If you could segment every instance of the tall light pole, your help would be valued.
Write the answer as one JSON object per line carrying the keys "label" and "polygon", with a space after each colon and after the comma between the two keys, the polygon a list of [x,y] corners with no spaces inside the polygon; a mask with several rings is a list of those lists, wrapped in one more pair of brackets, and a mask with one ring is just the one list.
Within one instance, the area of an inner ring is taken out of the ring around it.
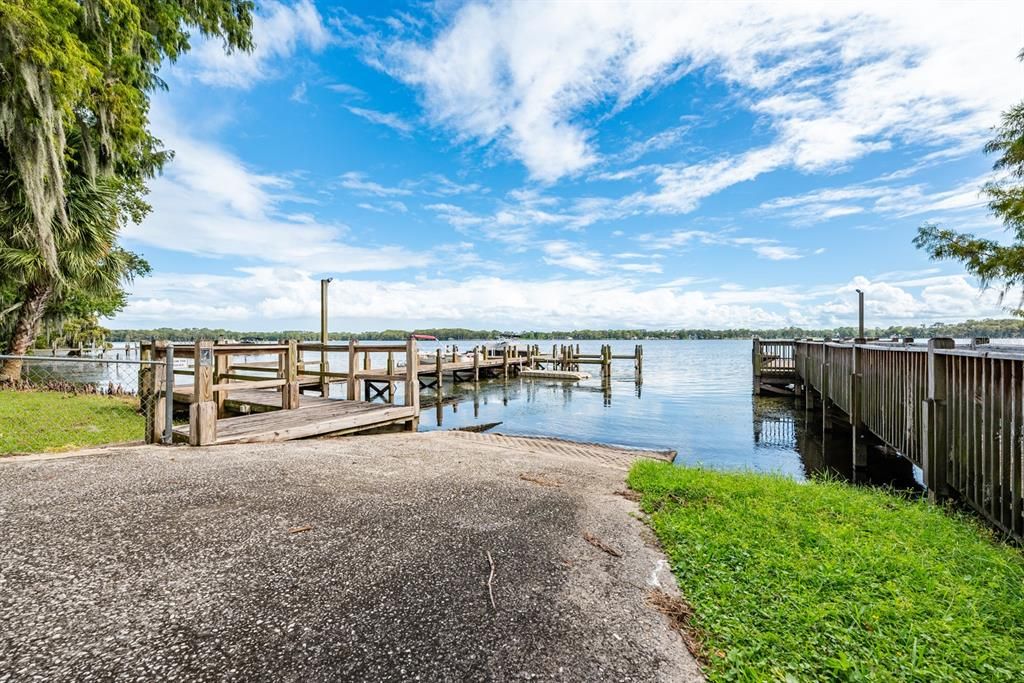
{"label": "tall light pole", "polygon": [[333,278],[326,278],[320,280],[321,286],[321,321],[320,336],[321,346],[320,367],[321,379],[320,383],[322,396],[326,398],[329,394],[329,379],[326,375],[329,369],[326,346],[328,342],[328,285],[332,282]]}
{"label": "tall light pole", "polygon": [[864,297],[864,292],[860,289],[856,289],[858,296],[858,340],[865,340],[865,320]]}

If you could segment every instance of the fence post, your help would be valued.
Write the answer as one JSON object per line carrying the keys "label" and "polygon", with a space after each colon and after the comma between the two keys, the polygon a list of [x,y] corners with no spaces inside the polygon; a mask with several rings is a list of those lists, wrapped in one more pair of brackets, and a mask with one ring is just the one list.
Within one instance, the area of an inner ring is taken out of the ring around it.
{"label": "fence post", "polygon": [[214,349],[211,341],[196,341],[194,353],[194,379],[192,397],[190,408],[190,430],[189,443],[194,446],[212,445],[216,439],[217,406],[214,400],[213,383],[213,365]]}
{"label": "fence post", "polygon": [[930,501],[939,502],[949,496],[947,480],[948,450],[946,418],[947,394],[948,390],[946,377],[948,356],[936,352],[945,349],[952,349],[956,346],[952,338],[933,338],[928,341],[928,372],[927,376],[928,396],[924,403],[922,414],[924,418],[922,428],[922,470]]}
{"label": "fence post", "polygon": [[414,415],[407,424],[407,431],[418,431],[420,405],[419,398],[418,357],[415,338],[410,337],[407,341],[406,350],[406,376],[404,396],[405,404],[414,408]]}
{"label": "fence post", "polygon": [[863,351],[859,345],[865,343],[864,338],[857,338],[852,348],[852,372],[850,378],[851,384],[850,409],[853,467],[867,467],[867,431],[863,421]]}
{"label": "fence post", "polygon": [[167,445],[173,444],[174,387],[175,383],[174,368],[174,346],[172,342],[168,341],[166,343],[164,391],[165,402],[164,405],[164,416],[163,435],[162,442]]}

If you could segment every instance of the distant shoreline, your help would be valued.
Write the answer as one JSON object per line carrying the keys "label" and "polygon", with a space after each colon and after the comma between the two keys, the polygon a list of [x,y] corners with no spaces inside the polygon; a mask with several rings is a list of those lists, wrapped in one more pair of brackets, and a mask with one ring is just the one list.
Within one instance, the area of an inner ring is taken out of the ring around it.
{"label": "distant shoreline", "polygon": [[[856,336],[856,328],[851,325],[831,328],[800,328],[796,327],[757,329],[740,328],[720,329],[595,329],[544,331],[531,330],[518,332],[461,328],[417,328],[413,330],[393,330],[354,332],[330,332],[329,341],[346,341],[353,338],[368,341],[402,341],[413,332],[435,336],[442,341],[488,340],[510,337],[526,340],[570,340],[579,341],[608,340],[641,341],[646,340],[704,340],[723,339],[831,337],[843,338]],[[937,323],[929,325],[896,325],[866,329],[867,336],[880,338],[899,337],[929,338],[936,337],[970,338],[976,336],[995,338],[1024,338],[1024,318],[970,320],[954,323]],[[266,341],[284,339],[312,341],[319,340],[319,332],[310,330],[242,331],[203,327],[128,329],[111,329],[107,335],[107,341],[137,341],[153,338],[179,341],[184,340],[228,338],[238,340]]]}

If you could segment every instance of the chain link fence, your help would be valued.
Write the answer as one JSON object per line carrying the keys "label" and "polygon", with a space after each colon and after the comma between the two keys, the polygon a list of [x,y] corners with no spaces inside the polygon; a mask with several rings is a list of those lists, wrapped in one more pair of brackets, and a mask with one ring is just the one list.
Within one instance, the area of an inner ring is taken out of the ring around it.
{"label": "chain link fence", "polygon": [[138,443],[146,439],[146,414],[155,408],[158,397],[149,388],[148,374],[165,372],[164,363],[132,358],[133,353],[123,352],[108,352],[101,357],[81,357],[38,355],[18,356],[0,355],[5,374],[18,376],[15,381],[0,381],[0,455],[51,452],[118,443]]}

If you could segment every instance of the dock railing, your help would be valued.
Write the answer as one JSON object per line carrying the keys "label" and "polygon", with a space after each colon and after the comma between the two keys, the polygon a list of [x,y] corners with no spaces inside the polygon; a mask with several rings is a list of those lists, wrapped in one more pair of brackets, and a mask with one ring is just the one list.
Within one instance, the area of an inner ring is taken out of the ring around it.
{"label": "dock railing", "polygon": [[912,344],[909,340],[837,342],[808,340],[755,342],[755,374],[758,368],[756,350],[791,345],[793,350],[792,385],[803,392],[808,406],[820,400],[825,430],[838,420],[851,426],[853,465],[866,465],[868,440],[876,440],[921,467],[930,498],[936,502],[952,495],[968,504],[1000,529],[1018,539],[1024,539],[1024,348],[996,347],[979,340],[960,348],[950,338],[935,338],[924,344]]}
{"label": "dock railing", "polygon": [[[189,405],[189,444],[206,445],[216,441],[216,420],[225,416],[225,402],[231,391],[278,389],[281,395],[281,410],[294,410],[300,408],[300,393],[305,388],[312,388],[327,396],[331,382],[346,383],[347,400],[357,400],[362,394],[363,382],[373,383],[377,391],[366,388],[365,401],[378,397],[392,404],[396,398],[395,383],[404,383],[404,405],[414,407],[416,416],[419,411],[416,339],[400,344],[362,344],[354,339],[346,344],[299,343],[294,340],[268,344],[224,344],[203,340],[188,344],[155,341],[141,344],[142,360],[161,362],[174,371],[165,373],[142,371],[141,390],[155,399],[147,403],[147,442],[154,443],[161,441],[173,416],[172,409],[176,375],[192,377]],[[343,373],[321,370],[320,352],[347,354],[349,364]],[[372,353],[387,354],[386,367],[381,370],[372,370]],[[244,359],[253,356],[273,356],[271,361],[249,362]],[[174,367],[175,360],[191,359],[191,367]],[[303,361],[302,352],[314,352],[318,360]],[[405,367],[396,367],[395,358],[405,356]]]}

